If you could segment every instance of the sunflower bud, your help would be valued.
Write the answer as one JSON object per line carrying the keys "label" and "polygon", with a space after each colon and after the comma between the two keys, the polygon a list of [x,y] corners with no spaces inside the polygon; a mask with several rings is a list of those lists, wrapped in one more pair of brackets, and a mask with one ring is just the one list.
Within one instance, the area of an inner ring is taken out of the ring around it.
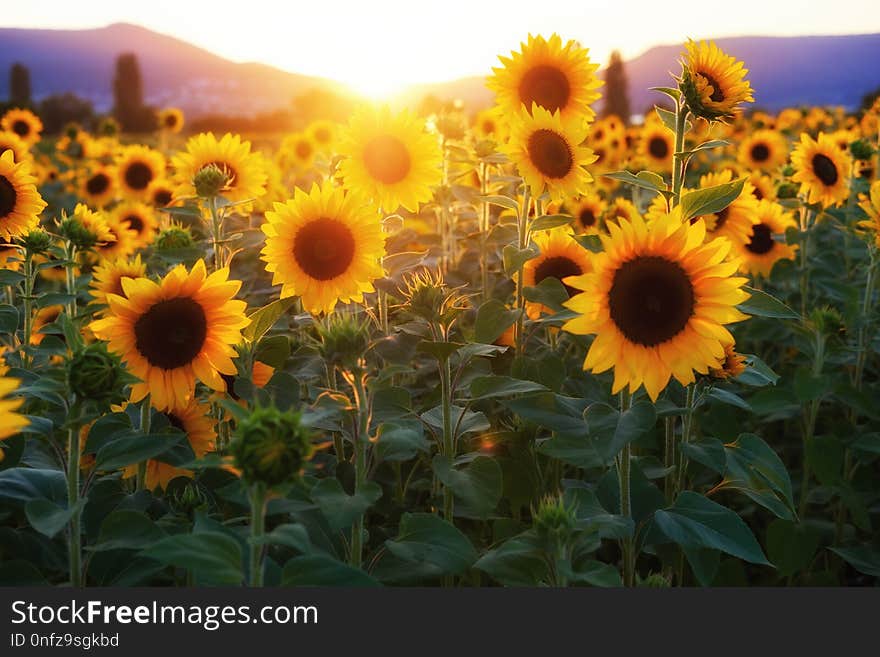
{"label": "sunflower bud", "polygon": [[156,240],[155,244],[157,249],[161,251],[166,250],[190,248],[194,245],[194,239],[189,229],[185,227],[177,225],[173,225],[161,231]]}
{"label": "sunflower bud", "polygon": [[271,488],[293,480],[297,477],[312,454],[311,432],[302,424],[300,414],[292,411],[283,412],[274,407],[256,408],[249,416],[239,422],[235,438],[230,447],[237,468],[241,470],[243,479],[249,484],[260,483]]}
{"label": "sunflower bud", "polygon": [[340,367],[345,370],[351,371],[358,368],[369,346],[370,340],[369,325],[365,319],[339,314],[328,315],[326,323],[318,323],[317,328],[321,342],[320,350],[324,359],[329,363]]}
{"label": "sunflower bud", "polygon": [[92,402],[102,410],[108,410],[112,404],[120,404],[125,401],[124,386],[132,380],[126,372],[118,356],[107,351],[106,345],[102,342],[97,342],[80,349],[67,360],[67,379],[70,392],[81,400]]}
{"label": "sunflower bud", "polygon": [[541,500],[537,510],[533,512],[533,523],[534,529],[540,539],[553,546],[559,546],[567,544],[574,534],[577,524],[576,507],[572,504],[567,504],[563,496],[548,496]]}
{"label": "sunflower bud", "polygon": [[460,113],[448,113],[444,112],[437,118],[436,123],[437,130],[447,139],[455,140],[459,140],[463,138],[466,130],[464,120]]}
{"label": "sunflower bud", "polygon": [[838,310],[830,306],[823,306],[812,310],[810,314],[810,319],[818,332],[829,337],[838,335],[844,331],[844,324],[842,316]]}
{"label": "sunflower bud", "polygon": [[710,376],[719,380],[725,380],[737,377],[744,372],[746,368],[745,357],[735,351],[734,345],[726,345],[724,356],[718,368],[710,368]]}
{"label": "sunflower bud", "polygon": [[850,144],[849,149],[853,156],[857,160],[870,160],[874,154],[874,149],[868,140],[864,139],[860,139]]}
{"label": "sunflower bud", "polygon": [[494,154],[497,149],[497,143],[491,139],[482,139],[476,143],[474,148],[476,156],[481,159],[486,158]]}
{"label": "sunflower bud", "polygon": [[639,587],[652,588],[670,588],[670,581],[661,573],[653,573],[639,582]]}
{"label": "sunflower bud", "polygon": [[63,130],[64,135],[73,140],[77,139],[81,131],[80,127],[76,122],[71,122],[66,124]]}
{"label": "sunflower bud", "polygon": [[86,250],[91,248],[98,243],[98,235],[92,231],[75,215],[74,216],[63,218],[59,226],[59,235],[66,241],[72,243],[78,250]]}
{"label": "sunflower bud", "polygon": [[209,500],[207,496],[201,489],[198,484],[192,481],[188,481],[183,487],[177,489],[169,496],[173,508],[180,513],[191,516],[194,511],[207,506]]}
{"label": "sunflower bud", "polygon": [[777,199],[787,199],[796,198],[798,194],[798,186],[793,183],[787,183],[787,182],[779,185],[777,189]]}
{"label": "sunflower bud", "polygon": [[215,197],[221,193],[226,187],[229,182],[229,175],[224,169],[214,164],[210,164],[198,170],[193,178],[193,182],[197,195],[201,198],[210,198]]}
{"label": "sunflower bud", "polygon": [[33,230],[18,239],[20,243],[30,255],[42,254],[46,253],[52,244],[52,238],[47,232],[38,228]]}
{"label": "sunflower bud", "polygon": [[463,309],[463,300],[456,290],[449,290],[439,272],[435,275],[426,270],[412,274],[405,279],[405,288],[400,290],[405,302],[401,306],[404,312],[433,324],[438,324],[445,327],[451,325]]}

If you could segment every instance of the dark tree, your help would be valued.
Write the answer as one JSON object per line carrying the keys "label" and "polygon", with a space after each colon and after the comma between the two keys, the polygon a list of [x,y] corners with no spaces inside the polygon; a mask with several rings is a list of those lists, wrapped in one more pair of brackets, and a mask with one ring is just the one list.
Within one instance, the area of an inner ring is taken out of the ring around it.
{"label": "dark tree", "polygon": [[115,78],[113,82],[114,100],[113,116],[119,123],[123,131],[132,132],[148,132],[154,130],[156,121],[155,114],[152,109],[145,106],[143,100],[143,87],[139,64],[136,55],[132,53],[126,53],[117,57]]}
{"label": "dark tree", "polygon": [[628,90],[628,84],[623,60],[619,51],[613,51],[609,63],[605,72],[604,103],[602,114],[603,118],[614,114],[628,125],[630,121],[631,111]]}
{"label": "dark tree", "polygon": [[22,107],[26,107],[30,105],[31,101],[31,86],[29,69],[21,63],[15,62],[10,69],[10,82],[9,101],[11,105]]}
{"label": "dark tree", "polygon": [[48,96],[39,105],[38,112],[44,125],[44,129],[47,134],[59,134],[69,123],[76,123],[84,127],[91,129],[95,122],[94,108],[90,102],[71,93]]}

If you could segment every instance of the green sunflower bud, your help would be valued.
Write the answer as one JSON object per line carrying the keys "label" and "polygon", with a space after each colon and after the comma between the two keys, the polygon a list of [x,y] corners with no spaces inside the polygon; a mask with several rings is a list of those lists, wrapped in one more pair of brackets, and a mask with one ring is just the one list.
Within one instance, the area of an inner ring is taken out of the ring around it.
{"label": "green sunflower bud", "polygon": [[229,175],[224,169],[213,164],[210,164],[201,168],[195,175],[192,181],[197,194],[201,198],[210,198],[215,197],[223,191],[229,182]]}
{"label": "green sunflower bud", "polygon": [[639,582],[639,587],[652,588],[670,588],[670,581],[663,575],[660,573],[653,573]]}
{"label": "green sunflower bud", "polygon": [[408,275],[405,281],[405,288],[399,290],[404,298],[404,302],[401,307],[404,312],[433,324],[448,326],[453,322],[464,309],[464,299],[459,295],[457,290],[450,290],[439,272],[435,275],[427,270]]}
{"label": "green sunflower bud", "polygon": [[189,229],[185,227],[176,225],[172,226],[161,231],[157,237],[155,244],[157,249],[161,251],[166,250],[190,248],[194,246],[194,239]]}
{"label": "green sunflower bud", "polygon": [[870,160],[874,154],[874,150],[870,142],[864,139],[860,139],[850,144],[849,149],[855,159],[860,160]]}
{"label": "green sunflower bud", "polygon": [[75,216],[63,218],[59,226],[59,235],[66,241],[71,243],[79,250],[86,250],[91,248],[97,244],[98,240],[98,236],[93,232],[81,221]]}
{"label": "green sunflower bud", "polygon": [[327,317],[326,322],[316,324],[321,343],[320,348],[322,355],[327,362],[340,367],[348,371],[358,369],[370,342],[369,322],[364,318],[339,314],[334,314]]}
{"label": "green sunflower bud", "polygon": [[78,398],[94,404],[101,410],[108,410],[112,404],[121,404],[126,398],[122,388],[133,380],[126,372],[118,356],[109,352],[104,343],[98,341],[75,352],[67,361],[67,379],[70,392]]}
{"label": "green sunflower bud", "polygon": [[52,244],[52,238],[47,232],[38,228],[31,231],[18,239],[20,243],[31,255],[39,254],[43,254],[48,251]]}
{"label": "green sunflower bud", "polygon": [[779,185],[777,189],[777,199],[787,199],[796,198],[798,194],[798,187],[796,184],[787,182]]}
{"label": "green sunflower bud", "polygon": [[173,491],[170,497],[172,506],[180,513],[191,516],[194,511],[206,507],[209,501],[208,497],[202,490],[198,484],[192,481],[187,481],[183,486]]}
{"label": "green sunflower bud", "polygon": [[235,438],[230,447],[236,465],[242,472],[242,477],[248,484],[259,483],[271,488],[295,480],[312,454],[311,431],[302,424],[300,414],[292,411],[283,412],[274,407],[256,408],[249,416],[239,422]]}
{"label": "green sunflower bud", "polygon": [[474,147],[476,156],[481,159],[486,158],[494,154],[497,150],[497,143],[491,139],[484,139],[477,142]]}
{"label": "green sunflower bud", "polygon": [[534,529],[540,539],[545,542],[555,546],[565,545],[572,537],[576,529],[577,519],[575,506],[567,504],[563,496],[548,496],[541,500],[537,510],[533,510],[533,521]]}

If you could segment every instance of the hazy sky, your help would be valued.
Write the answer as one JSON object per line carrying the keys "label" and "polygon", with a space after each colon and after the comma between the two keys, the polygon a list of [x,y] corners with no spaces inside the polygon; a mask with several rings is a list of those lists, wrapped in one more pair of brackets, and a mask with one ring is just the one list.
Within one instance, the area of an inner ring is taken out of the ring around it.
{"label": "hazy sky", "polygon": [[555,31],[590,48],[592,58],[604,63],[612,49],[618,48],[629,58],[656,44],[680,43],[688,37],[870,33],[880,31],[880,1],[871,0],[739,0],[717,3],[710,0],[625,0],[603,1],[575,0],[312,0],[306,3],[295,0],[190,1],[186,0],[47,1],[31,0],[24,2],[4,2],[0,24],[5,27],[87,28],[121,21],[135,23],[180,38],[236,61],[261,61],[292,71],[328,77],[346,82],[362,92],[380,94],[410,83],[443,81],[469,75],[488,73],[500,53],[506,54],[531,32],[547,35]]}

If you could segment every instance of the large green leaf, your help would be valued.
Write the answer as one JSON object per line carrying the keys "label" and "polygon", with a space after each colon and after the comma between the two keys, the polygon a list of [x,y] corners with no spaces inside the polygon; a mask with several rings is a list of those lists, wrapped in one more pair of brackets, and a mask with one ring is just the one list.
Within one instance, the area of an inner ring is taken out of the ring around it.
{"label": "large green leaf", "polygon": [[423,513],[404,513],[400,522],[399,533],[396,539],[386,541],[385,545],[389,552],[400,560],[418,565],[421,572],[428,576],[440,576],[448,574],[460,575],[469,569],[477,559],[478,553],[465,535],[450,523],[433,514]]}
{"label": "large green leaf", "polygon": [[457,503],[454,510],[456,514],[470,517],[485,518],[494,510],[501,498],[503,478],[501,467],[494,459],[481,456],[475,459],[462,468],[455,468],[448,456],[436,455],[432,462],[434,472],[442,483],[451,489],[457,499],[464,503],[464,509]]}
{"label": "large green leaf", "polygon": [[734,442],[724,446],[726,458],[726,468],[724,478],[717,488],[728,488],[738,490],[779,517],[789,520],[794,520],[794,506],[791,480],[785,466],[774,450],[759,437],[753,434],[741,434]]}
{"label": "large green leaf", "polygon": [[298,297],[287,297],[287,298],[276,300],[257,310],[249,316],[250,324],[242,330],[242,334],[246,339],[252,342],[258,341],[281,317],[296,301]]}
{"label": "large green leaf", "polygon": [[876,577],[880,577],[880,548],[868,545],[841,548],[831,547],[830,549],[841,557],[854,568],[862,573]]}
{"label": "large green leaf", "polygon": [[181,432],[145,435],[137,431],[132,431],[107,443],[99,449],[96,455],[95,468],[100,471],[111,471],[135,463],[155,458],[170,450],[182,442],[185,438],[185,434]]}
{"label": "large green leaf", "polygon": [[290,559],[283,568],[281,582],[282,586],[317,586],[340,587],[373,587],[382,586],[379,582],[363,571],[324,555],[306,555]]}
{"label": "large green leaf", "polygon": [[788,577],[796,574],[806,569],[810,564],[819,546],[820,534],[814,528],[783,519],[777,519],[768,526],[766,544],[769,558],[776,567],[781,577]]}
{"label": "large green leaf", "polygon": [[139,511],[123,509],[109,514],[101,524],[98,539],[92,549],[99,551],[119,549],[144,549],[164,538],[167,534],[160,528],[145,514]]}
{"label": "large green leaf", "polygon": [[424,435],[424,428],[421,422],[400,420],[393,422],[387,422],[378,426],[376,442],[376,456],[382,461],[406,461],[415,457],[421,452],[429,452],[431,444]]}
{"label": "large green leaf", "polygon": [[375,502],[382,496],[382,489],[373,482],[365,482],[354,495],[349,495],[344,491],[340,482],[334,478],[321,479],[311,490],[311,497],[319,507],[326,518],[331,528],[338,530],[349,527]]}
{"label": "large green leaf", "polygon": [[750,315],[781,319],[800,319],[800,315],[771,295],[763,291],[746,286],[741,288],[750,294],[750,298],[737,306],[738,309],[745,313]]}
{"label": "large green leaf", "polygon": [[547,389],[544,385],[531,381],[518,379],[508,376],[491,375],[475,378],[470,382],[471,401],[494,398],[509,397],[519,395],[546,391]]}
{"label": "large green leaf", "polygon": [[70,508],[61,506],[47,499],[37,498],[25,503],[25,514],[32,527],[45,536],[52,538],[68,524],[73,514],[84,506],[84,499],[75,506]]}
{"label": "large green leaf", "polygon": [[23,504],[35,499],[43,499],[51,501],[66,503],[67,495],[66,478],[63,472],[57,470],[17,467],[0,472],[0,501],[13,502]]}
{"label": "large green leaf", "polygon": [[682,215],[682,220],[689,220],[695,217],[717,213],[724,209],[742,193],[745,177],[738,180],[692,191],[682,195],[680,204]]}
{"label": "large green leaf", "polygon": [[226,534],[215,531],[205,531],[197,533],[173,535],[163,539],[139,553],[167,565],[186,569],[193,572],[203,580],[218,584],[236,585],[241,583],[243,576],[241,565],[242,552],[240,543]]}
{"label": "large green leaf", "polygon": [[521,311],[508,309],[506,305],[497,299],[489,299],[478,308],[475,323],[475,340],[479,343],[492,344],[514,323]]}

